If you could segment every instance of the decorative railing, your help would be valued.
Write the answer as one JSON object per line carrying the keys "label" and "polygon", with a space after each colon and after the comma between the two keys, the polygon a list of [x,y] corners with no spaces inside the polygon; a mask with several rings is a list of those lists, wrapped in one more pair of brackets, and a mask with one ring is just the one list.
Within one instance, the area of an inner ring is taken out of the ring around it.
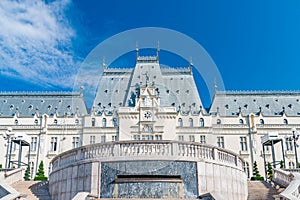
{"label": "decorative railing", "polygon": [[281,170],[282,169],[274,169],[273,172],[273,182],[284,187],[286,187],[286,189],[278,195],[280,198],[287,199],[300,199],[300,174],[296,172],[293,173]]}
{"label": "decorative railing", "polygon": [[72,164],[85,161],[90,162],[91,160],[108,161],[145,160],[169,160],[192,161],[203,161],[219,163],[223,165],[227,165],[243,171],[243,160],[236,154],[227,150],[213,146],[194,142],[172,141],[124,141],[122,142],[112,142],[93,144],[70,150],[55,157],[52,161],[53,171],[55,171]]}

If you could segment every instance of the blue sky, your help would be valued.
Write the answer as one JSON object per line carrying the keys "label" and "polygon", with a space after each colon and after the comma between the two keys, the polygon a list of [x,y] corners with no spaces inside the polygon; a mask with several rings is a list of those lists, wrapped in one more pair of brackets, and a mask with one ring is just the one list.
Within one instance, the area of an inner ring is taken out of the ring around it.
{"label": "blue sky", "polygon": [[[178,31],[187,35],[195,40],[204,47],[216,64],[220,72],[227,90],[299,90],[300,82],[299,76],[300,68],[300,1],[294,1],[224,1],[143,1],[100,1],[92,0],[28,1],[12,1],[2,0],[0,4],[0,76],[1,80],[0,91],[59,90],[72,90],[74,78],[81,63],[93,48],[106,39],[120,32],[139,27],[162,27]],[[202,97],[205,105],[209,105],[209,99],[204,91]]]}

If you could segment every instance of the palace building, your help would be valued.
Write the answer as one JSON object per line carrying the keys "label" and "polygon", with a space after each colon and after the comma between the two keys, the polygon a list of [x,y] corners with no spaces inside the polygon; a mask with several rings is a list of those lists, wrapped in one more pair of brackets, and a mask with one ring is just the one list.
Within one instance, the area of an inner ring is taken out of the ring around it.
{"label": "palace building", "polygon": [[[184,68],[165,68],[160,66],[158,56],[137,56],[135,68],[105,68],[92,108],[88,110],[86,106],[82,91],[78,93],[57,92],[19,93],[0,93],[0,131],[5,132],[11,128],[11,134],[27,134],[30,138],[30,149],[23,146],[22,162],[29,161],[32,178],[36,174],[39,162],[44,161],[46,175],[50,177],[50,191],[54,199],[68,199],[80,191],[88,191],[100,197],[140,197],[139,189],[156,188],[157,190],[151,197],[161,197],[171,195],[162,193],[158,188],[173,188],[175,197],[195,197],[214,190],[216,196],[226,192],[228,199],[243,199],[246,195],[246,177],[250,179],[253,172],[253,163],[257,162],[261,175],[265,173],[264,164],[269,162],[275,165],[284,163],[286,168],[296,168],[295,146],[292,138],[297,139],[297,130],[300,130],[300,92],[240,91],[216,91],[209,109],[203,107],[194,79],[191,66]],[[0,137],[0,151],[4,152],[0,158],[0,163],[12,167],[18,159],[19,143],[14,143],[8,146],[8,141]],[[216,185],[222,178],[222,170],[226,170],[232,177],[228,179],[233,188]],[[69,173],[71,180],[77,180],[77,189],[72,189],[70,180],[63,175]],[[264,143],[269,136],[276,136],[275,143]],[[81,179],[79,174],[83,172],[90,175],[88,179]],[[159,179],[163,179],[167,185],[155,183]],[[127,187],[136,188],[129,192],[124,192]],[[139,183],[132,181],[131,177],[138,179]],[[101,179],[98,185],[93,182],[97,179]],[[79,177],[72,177],[73,171]],[[112,181],[116,182],[111,185],[107,183]],[[147,170],[140,174],[141,169]],[[151,184],[146,181],[152,179]]]}

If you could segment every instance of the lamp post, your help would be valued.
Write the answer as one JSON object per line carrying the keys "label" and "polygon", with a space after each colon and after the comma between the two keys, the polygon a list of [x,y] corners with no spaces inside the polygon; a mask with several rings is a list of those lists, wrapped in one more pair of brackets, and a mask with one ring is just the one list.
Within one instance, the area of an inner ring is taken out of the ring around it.
{"label": "lamp post", "polygon": [[292,134],[292,138],[294,142],[294,148],[295,154],[296,164],[296,168],[300,167],[298,165],[297,147],[298,145],[297,146],[296,142],[299,138],[299,133],[298,135],[295,128],[293,128],[291,129],[293,136]]}
{"label": "lamp post", "polygon": [[8,153],[9,149],[9,147],[11,144],[10,137],[11,139],[12,132],[12,128],[10,127],[8,127],[6,131],[4,132],[6,133],[2,133],[3,138],[6,140],[7,140],[6,155],[6,160],[5,167],[6,169],[9,168],[9,163],[10,161]]}

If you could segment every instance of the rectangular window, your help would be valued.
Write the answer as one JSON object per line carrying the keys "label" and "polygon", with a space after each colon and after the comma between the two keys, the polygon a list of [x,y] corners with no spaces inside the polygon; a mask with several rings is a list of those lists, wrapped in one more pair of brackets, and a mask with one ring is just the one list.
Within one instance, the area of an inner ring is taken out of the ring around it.
{"label": "rectangular window", "polygon": [[134,135],[134,140],[140,140],[140,135]]}
{"label": "rectangular window", "polygon": [[50,151],[53,152],[57,151],[57,137],[51,137]]}
{"label": "rectangular window", "polygon": [[79,137],[73,137],[72,142],[72,148],[76,148],[79,147]]}
{"label": "rectangular window", "polygon": [[162,140],[162,135],[155,135],[155,140]]}
{"label": "rectangular window", "polygon": [[112,136],[112,141],[117,141],[117,136],[112,135],[114,136]]}
{"label": "rectangular window", "polygon": [[31,137],[31,143],[30,150],[33,152],[35,152],[37,148],[37,137]]}
{"label": "rectangular window", "polygon": [[193,135],[189,135],[189,141],[191,142],[195,142],[195,136]]}
{"label": "rectangular window", "polygon": [[247,138],[245,137],[240,137],[240,151],[247,151]]}
{"label": "rectangular window", "polygon": [[90,144],[95,144],[95,136],[90,136]]}
{"label": "rectangular window", "polygon": [[101,143],[107,142],[106,141],[106,137],[107,136],[103,135],[101,137]]}
{"label": "rectangular window", "polygon": [[178,138],[179,141],[184,141],[184,136],[183,135],[179,135]]}
{"label": "rectangular window", "polygon": [[221,137],[217,137],[217,146],[221,148],[224,148],[224,137],[223,136]]}
{"label": "rectangular window", "polygon": [[205,144],[206,143],[206,139],[205,135],[200,135],[200,143]]}

